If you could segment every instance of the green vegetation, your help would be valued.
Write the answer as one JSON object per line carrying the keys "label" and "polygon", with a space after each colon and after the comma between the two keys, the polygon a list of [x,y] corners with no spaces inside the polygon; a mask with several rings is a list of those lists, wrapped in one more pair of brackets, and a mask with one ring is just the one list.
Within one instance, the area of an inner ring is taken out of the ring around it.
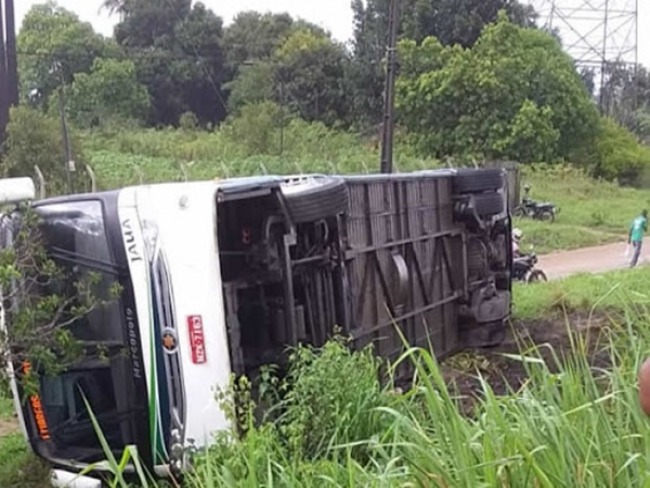
{"label": "green vegetation", "polygon": [[524,230],[524,249],[529,245],[533,245],[538,254],[554,251],[592,246],[625,240],[632,220],[644,208],[650,208],[650,191],[623,187],[611,182],[591,178],[585,171],[566,165],[531,165],[522,169],[522,184],[531,184],[530,196],[536,201],[551,201],[560,207],[560,211],[555,222],[551,224],[525,219],[516,219],[514,225]]}
{"label": "green vegetation", "polygon": [[[401,486],[407,482],[423,486],[556,486],[619,487],[636,486],[649,478],[647,420],[638,407],[635,374],[650,345],[646,316],[632,316],[627,322],[618,322],[612,335],[602,338],[602,364],[611,363],[611,370],[591,367],[588,343],[575,333],[567,343],[569,357],[551,354],[546,347],[531,347],[525,354],[508,356],[511,365],[518,364],[530,379],[521,387],[497,396],[485,377],[480,375],[475,392],[478,396],[468,416],[460,412],[456,389],[448,390],[444,371],[426,351],[410,350],[400,361],[414,361],[419,374],[416,388],[404,394],[377,385],[377,362],[366,352],[350,353],[340,341],[328,344],[323,351],[299,350],[292,368],[301,383],[291,392],[319,400],[311,405],[301,398],[275,404],[286,412],[284,419],[256,424],[248,414],[248,434],[241,440],[235,434],[221,438],[208,454],[198,459],[196,474],[187,481],[191,487],[269,486]],[[352,374],[359,387],[352,388],[332,375],[332,368]],[[481,368],[499,369],[495,363]]]}
{"label": "green vegetation", "polygon": [[[77,190],[89,189],[83,177],[84,163],[91,163],[103,190],[137,183],[219,178],[264,173],[322,172],[327,173],[376,172],[379,159],[378,139],[383,91],[387,0],[352,1],[355,23],[353,49],[347,49],[318,27],[285,14],[240,13],[228,27],[206,6],[186,0],[106,0],[105,5],[121,16],[113,38],[104,38],[73,14],[51,3],[34,7],[26,17],[18,37],[22,106],[12,110],[5,155],[0,163],[1,175],[32,175],[36,164],[46,175],[49,194],[64,192],[63,144],[58,117],[60,94],[66,95]],[[479,398],[470,412],[429,353],[411,350],[400,361],[414,361],[418,371],[416,387],[404,394],[376,381],[382,365],[367,351],[351,353],[339,339],[318,350],[297,348],[287,380],[265,376],[265,404],[272,407],[262,421],[255,419],[246,383],[214,399],[246,425],[246,436],[225,432],[209,452],[200,457],[189,486],[438,486],[470,487],[481,486],[636,486],[650,479],[650,433],[637,405],[633,374],[650,347],[648,297],[642,294],[650,272],[644,268],[599,276],[583,275],[552,283],[515,288],[515,321],[549,321],[549,326],[578,315],[582,327],[593,310],[599,320],[608,313],[608,335],[602,345],[607,368],[590,368],[592,350],[578,337],[571,336],[572,357],[562,363],[545,348],[522,343],[520,356],[508,358],[531,378],[522,388],[494,392],[486,375],[477,379]],[[522,220],[515,222],[538,253],[624,240],[630,220],[650,202],[650,191],[619,186],[647,186],[650,164],[649,135],[650,91],[631,96],[628,68],[614,66],[603,90],[612,119],[599,116],[590,99],[592,93],[553,37],[534,27],[534,12],[513,0],[404,0],[402,17],[395,168],[402,171],[468,164],[496,158],[517,159],[524,163],[523,183],[531,183],[533,199],[554,201],[562,209],[554,224]],[[47,485],[45,468],[29,453],[13,421],[6,390],[0,382],[0,464],[2,486],[35,488]],[[34,305],[22,321],[25,331],[61,308],[67,300],[54,296]],[[475,355],[465,369],[484,373],[495,368]],[[52,348],[43,347],[39,359],[53,364]],[[69,343],[69,336],[54,334],[54,342]],[[26,347],[37,345],[40,335],[30,335]],[[650,75],[642,68],[638,78],[648,84]],[[9,269],[9,257],[0,266]]]}
{"label": "green vegetation", "polygon": [[650,303],[650,295],[645,293],[650,275],[650,268],[640,267],[632,270],[623,270],[600,274],[579,274],[560,280],[532,286],[515,286],[515,317],[520,320],[534,320],[538,319],[551,321],[562,318],[565,313],[603,312],[604,311],[621,312],[633,309],[638,312],[644,310]]}
{"label": "green vegetation", "polygon": [[2,478],[2,486],[9,488],[47,488],[49,479],[48,472],[45,466],[30,452],[25,443],[22,433],[19,432],[17,422],[14,418],[12,401],[6,397],[4,392],[0,392],[0,471]]}
{"label": "green vegetation", "polygon": [[[194,162],[198,168],[188,171],[191,177],[264,172],[258,157],[269,171],[359,171],[376,168],[385,70],[387,0],[352,1],[355,24],[351,50],[317,26],[284,14],[242,12],[225,28],[216,12],[189,0],[141,1],[105,0],[105,7],[121,16],[111,39],[103,37],[72,13],[51,2],[33,7],[25,18],[18,37],[22,102],[47,116],[43,121],[27,114],[24,108],[11,114],[15,137],[8,141],[8,157],[2,163],[3,173],[34,170],[25,155],[15,155],[30,146],[27,118],[52,132],[58,124],[60,94],[66,95],[68,120],[78,129],[94,132],[89,145],[73,144],[73,158],[83,172],[83,163],[92,162],[106,188],[138,180],[122,157],[127,153],[144,181],[170,176],[169,165],[177,174],[180,162]],[[623,66],[613,66],[617,74],[607,79],[604,98],[615,111],[610,120],[599,116],[587,85],[556,38],[535,26],[535,11],[514,0],[408,0],[403,5],[397,93],[397,121],[401,151],[396,165],[403,170],[430,166],[432,160],[462,164],[499,158],[515,159],[525,163],[571,161],[596,176],[636,185],[644,183],[650,163],[650,150],[638,141],[646,135],[645,117],[650,98],[645,91],[630,91],[630,75]],[[58,138],[34,131],[39,154],[33,158],[50,181],[62,178],[51,161],[61,162],[64,154],[50,143]],[[156,136],[138,134],[137,127],[162,129]],[[133,147],[115,149],[114,136]],[[638,78],[645,84],[650,77],[642,68]],[[181,127],[179,137],[165,127]],[[116,127],[133,135],[115,134]],[[174,161],[156,161],[148,158],[166,158]]]}
{"label": "green vegetation", "polygon": [[[594,330],[599,342],[591,346],[576,332],[563,339],[555,352],[543,345],[535,346],[520,338],[521,354],[507,354],[508,370],[516,367],[531,379],[521,388],[493,391],[490,377],[499,385],[502,363],[494,357],[470,356],[441,368],[426,351],[409,351],[397,362],[414,361],[418,371],[416,387],[404,393],[379,385],[377,378],[380,364],[369,350],[351,353],[341,337],[319,350],[303,347],[294,351],[289,375],[285,381],[274,380],[273,369],[263,376],[266,410],[263,420],[257,420],[246,382],[216,395],[223,408],[246,425],[246,434],[224,433],[206,455],[197,458],[197,469],[187,486],[401,486],[407,482],[435,486],[576,486],[634,486],[650,476],[647,420],[638,407],[635,374],[650,347],[646,309],[650,297],[639,294],[650,277],[649,268],[598,276],[577,276],[561,282],[516,287],[517,317],[528,319],[543,318],[548,334],[564,336],[577,322],[560,320],[568,313],[582,316],[580,326],[601,323],[602,312],[616,311],[602,328]],[[18,433],[0,436],[0,472],[7,475],[2,486],[45,487],[45,469],[28,453]],[[481,375],[472,389],[449,386],[449,375]],[[590,367],[595,353],[606,369]],[[479,395],[472,407],[467,407],[465,395]],[[586,318],[591,310],[597,310],[591,322]],[[7,413],[6,400],[0,410]]]}

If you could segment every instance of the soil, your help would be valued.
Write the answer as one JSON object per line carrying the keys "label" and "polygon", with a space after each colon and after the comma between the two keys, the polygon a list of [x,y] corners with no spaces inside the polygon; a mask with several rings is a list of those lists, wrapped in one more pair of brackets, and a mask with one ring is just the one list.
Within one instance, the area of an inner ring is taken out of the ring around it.
{"label": "soil", "polygon": [[504,355],[520,355],[520,345],[547,345],[551,347],[540,347],[535,357],[541,356],[551,371],[557,370],[557,361],[553,355],[561,361],[571,354],[571,339],[566,325],[571,323],[572,333],[577,333],[585,339],[590,363],[593,367],[604,368],[610,367],[609,356],[603,349],[601,339],[602,326],[608,319],[604,316],[588,318],[580,315],[575,315],[563,320],[557,317],[530,322],[513,324],[505,341],[498,347],[487,349],[479,349],[462,353],[444,362],[442,366],[443,374],[451,388],[455,387],[460,399],[461,408],[467,415],[471,414],[475,403],[484,390],[477,376],[477,370],[496,395],[505,395],[521,388],[529,377],[522,362]]}

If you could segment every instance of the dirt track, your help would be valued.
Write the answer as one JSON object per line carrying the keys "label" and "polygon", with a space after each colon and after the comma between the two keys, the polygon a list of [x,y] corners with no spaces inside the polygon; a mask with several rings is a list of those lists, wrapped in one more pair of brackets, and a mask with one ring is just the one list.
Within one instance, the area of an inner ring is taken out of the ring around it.
{"label": "dirt track", "polygon": [[[625,257],[627,243],[623,242],[601,246],[586,248],[570,251],[563,251],[550,254],[539,257],[538,267],[545,271],[549,279],[558,279],[579,273],[599,273],[627,267],[631,256]],[[646,239],[639,261],[639,265],[647,264],[650,260],[650,239]]]}

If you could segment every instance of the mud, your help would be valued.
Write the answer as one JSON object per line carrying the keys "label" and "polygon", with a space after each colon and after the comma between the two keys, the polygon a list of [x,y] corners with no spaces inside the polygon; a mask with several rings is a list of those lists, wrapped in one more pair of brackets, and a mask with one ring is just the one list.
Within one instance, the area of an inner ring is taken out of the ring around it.
{"label": "mud", "polygon": [[604,326],[609,319],[605,316],[593,317],[574,315],[565,320],[551,319],[544,319],[523,323],[513,323],[506,339],[500,346],[488,349],[480,349],[464,352],[445,361],[442,366],[443,374],[451,389],[458,396],[461,408],[467,414],[471,414],[474,405],[483,393],[483,386],[478,378],[479,374],[490,386],[496,395],[506,395],[517,391],[528,381],[528,374],[524,362],[506,356],[519,356],[531,347],[537,350],[530,356],[542,358],[551,372],[557,371],[563,361],[572,354],[572,337],[580,337],[584,340],[589,362],[593,367],[608,369],[611,365],[609,355],[604,346]]}

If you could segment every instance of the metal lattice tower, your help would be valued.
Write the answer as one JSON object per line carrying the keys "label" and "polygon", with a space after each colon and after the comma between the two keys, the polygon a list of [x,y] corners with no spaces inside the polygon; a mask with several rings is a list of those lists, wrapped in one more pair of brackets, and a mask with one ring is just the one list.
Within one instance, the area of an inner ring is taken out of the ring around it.
{"label": "metal lattice tower", "polygon": [[538,25],[559,34],[564,48],[574,59],[578,68],[588,69],[593,71],[602,110],[602,89],[606,80],[608,66],[615,64],[638,70],[638,0],[528,0],[539,14]]}

